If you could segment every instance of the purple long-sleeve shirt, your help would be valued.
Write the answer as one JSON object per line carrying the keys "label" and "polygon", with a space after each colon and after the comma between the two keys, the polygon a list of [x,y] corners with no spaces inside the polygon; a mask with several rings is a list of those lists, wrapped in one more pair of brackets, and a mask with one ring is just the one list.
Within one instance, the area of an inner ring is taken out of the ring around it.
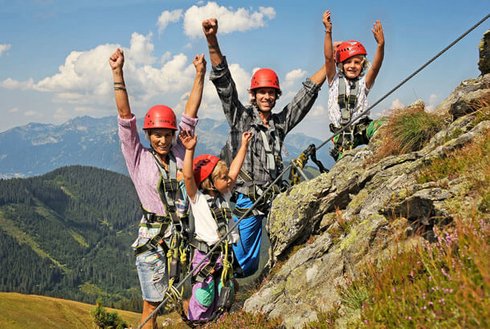
{"label": "purple long-sleeve shirt", "polygon": [[[144,209],[161,216],[166,216],[166,210],[159,193],[158,186],[161,176],[159,169],[153,156],[150,150],[146,148],[141,144],[137,129],[135,115],[130,119],[123,119],[119,117],[118,122],[118,131],[121,144],[122,153],[126,163],[128,171],[133,183],[140,201]],[[172,146],[171,151],[176,158],[177,168],[182,168],[185,153],[185,149],[178,138],[176,144]],[[193,133],[199,119],[182,115],[179,125],[181,130],[188,130]],[[140,238],[150,238],[155,233],[140,226],[139,235]],[[146,222],[143,217],[142,222]]]}

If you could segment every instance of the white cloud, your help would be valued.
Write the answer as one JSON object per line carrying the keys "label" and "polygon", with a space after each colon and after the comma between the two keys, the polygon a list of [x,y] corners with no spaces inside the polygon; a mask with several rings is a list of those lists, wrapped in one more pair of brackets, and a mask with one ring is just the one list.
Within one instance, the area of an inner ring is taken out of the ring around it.
{"label": "white cloud", "polygon": [[16,107],[12,108],[11,107],[8,111],[8,113],[16,113],[20,110]]}
{"label": "white cloud", "polygon": [[[199,112],[199,117],[211,117],[215,119],[224,119],[224,117],[221,103],[218,96],[215,88],[213,84],[207,81],[204,85],[203,98]],[[236,85],[239,96],[239,100],[245,105],[249,105],[249,98],[248,89],[250,85],[251,74],[244,69],[238,64],[229,64],[229,68],[233,77],[233,79]],[[182,100],[180,105],[184,106],[187,98]]]}
{"label": "white cloud", "polygon": [[308,115],[308,117],[325,118],[327,118],[328,114],[327,113],[326,106],[320,105],[318,101],[312,108]]}
{"label": "white cloud", "polygon": [[58,73],[51,76],[47,77],[36,83],[33,89],[44,92],[50,92],[55,93],[55,100],[77,103],[77,102],[86,103],[92,101],[93,98],[102,95],[107,95],[112,89],[110,71],[108,63],[108,58],[118,46],[114,45],[106,44],[84,52],[78,51],[72,51],[66,58],[64,64],[59,67]]}
{"label": "white cloud", "polygon": [[[55,94],[53,100],[60,103],[76,104],[87,113],[88,108],[97,104],[102,104],[112,108],[113,104],[112,78],[108,62],[108,58],[119,45],[111,44],[105,44],[86,51],[72,51],[66,58],[63,64],[59,66],[58,72],[35,83],[32,79],[25,81],[17,81],[9,78],[1,82],[0,86],[10,89],[28,89]],[[193,65],[184,54],[173,54],[169,52],[164,53],[158,61],[154,55],[154,46],[151,40],[151,34],[145,36],[133,32],[129,49],[123,49],[125,56],[124,73],[130,96],[131,106],[145,107],[149,105],[145,103],[155,97],[167,97],[171,94],[172,98],[166,102],[175,102],[181,93],[188,92],[191,88],[195,72]],[[61,118],[65,116],[60,108],[56,117]]]}
{"label": "white cloud", "polygon": [[296,69],[291,71],[286,74],[285,79],[283,83],[280,83],[283,89],[292,87],[296,83],[300,80],[302,81],[306,78],[307,72],[303,70],[299,69]]}
{"label": "white cloud", "polygon": [[182,16],[182,10],[178,9],[180,10],[167,11],[163,11],[159,17],[157,23],[158,31],[160,34],[163,33],[167,26],[172,23],[178,22]]}
{"label": "white cloud", "polygon": [[150,65],[155,62],[155,58],[153,55],[154,46],[151,40],[152,34],[146,36],[136,33],[132,33],[131,37],[129,53],[128,59],[135,64],[145,64]]}
{"label": "white cloud", "polygon": [[9,44],[0,44],[0,56],[4,53],[6,53],[11,47],[11,45]]}
{"label": "white cloud", "polygon": [[34,86],[34,82],[32,78],[26,81],[20,82],[22,81],[17,81],[10,78],[7,78],[0,83],[1,87],[8,89],[19,89],[23,90],[30,89]]}
{"label": "white cloud", "polygon": [[272,7],[259,7],[258,11],[250,11],[244,8],[233,9],[221,6],[214,2],[209,2],[205,5],[200,7],[195,5],[189,8],[184,15],[184,33],[190,37],[203,37],[201,21],[207,18],[218,18],[218,33],[224,34],[239,31],[245,31],[264,27],[267,19],[270,20],[275,18],[276,12]]}
{"label": "white cloud", "polygon": [[429,97],[428,105],[426,105],[426,110],[429,111],[433,111],[438,104],[439,103],[439,99],[438,95],[434,94],[431,94]]}
{"label": "white cloud", "polygon": [[61,107],[60,107],[56,109],[53,115],[53,118],[58,121],[61,122],[62,122],[66,121],[72,117],[73,117],[73,114]]}
{"label": "white cloud", "polygon": [[400,99],[395,99],[391,104],[391,109],[400,109],[405,108],[405,106],[401,101]]}

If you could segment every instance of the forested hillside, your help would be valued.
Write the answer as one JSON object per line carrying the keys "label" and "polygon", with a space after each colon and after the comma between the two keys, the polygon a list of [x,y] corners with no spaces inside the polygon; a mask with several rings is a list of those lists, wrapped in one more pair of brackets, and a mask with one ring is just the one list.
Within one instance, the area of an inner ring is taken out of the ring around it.
{"label": "forested hillside", "polygon": [[14,179],[0,180],[0,290],[53,296],[93,303],[99,295],[103,297],[106,305],[119,308],[136,310],[140,303],[138,280],[134,265],[134,258],[130,246],[136,234],[140,213],[139,204],[132,184],[128,176],[90,167],[73,166],[61,168],[44,175],[25,179]]}

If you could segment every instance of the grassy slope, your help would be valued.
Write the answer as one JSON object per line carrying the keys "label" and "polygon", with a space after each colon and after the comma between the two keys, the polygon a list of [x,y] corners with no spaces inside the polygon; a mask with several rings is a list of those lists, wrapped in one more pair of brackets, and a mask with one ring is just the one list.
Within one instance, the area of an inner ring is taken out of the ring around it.
{"label": "grassy slope", "polygon": [[[95,307],[95,305],[88,304],[67,300],[43,296],[14,293],[0,292],[0,328],[5,329],[23,329],[27,328],[46,329],[84,329],[86,328],[91,329],[95,328],[91,317],[91,312]],[[132,328],[137,328],[142,314],[121,310],[106,308],[107,313],[117,312]],[[159,316],[157,322],[161,327],[162,323],[171,324],[168,328],[188,328],[182,321],[176,312],[163,316]]]}
{"label": "grassy slope", "polygon": [[[25,295],[17,293],[5,293],[1,292],[0,297],[0,328],[7,329],[14,329],[35,328],[40,329],[69,328],[93,328],[90,312],[96,306],[67,300],[34,295]],[[140,314],[132,312],[116,310],[119,315],[128,323],[136,327],[140,318]],[[106,312],[112,312],[115,310],[107,308]]]}

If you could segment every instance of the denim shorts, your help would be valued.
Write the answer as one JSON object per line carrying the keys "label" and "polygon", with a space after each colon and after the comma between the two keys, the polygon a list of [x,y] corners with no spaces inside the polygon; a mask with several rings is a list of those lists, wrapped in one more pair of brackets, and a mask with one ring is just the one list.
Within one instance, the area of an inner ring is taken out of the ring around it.
{"label": "denim shorts", "polygon": [[168,279],[166,273],[166,257],[164,251],[160,249],[161,250],[150,250],[137,255],[136,260],[136,266],[141,288],[143,300],[150,302],[161,302],[164,298],[164,293],[168,285]]}

